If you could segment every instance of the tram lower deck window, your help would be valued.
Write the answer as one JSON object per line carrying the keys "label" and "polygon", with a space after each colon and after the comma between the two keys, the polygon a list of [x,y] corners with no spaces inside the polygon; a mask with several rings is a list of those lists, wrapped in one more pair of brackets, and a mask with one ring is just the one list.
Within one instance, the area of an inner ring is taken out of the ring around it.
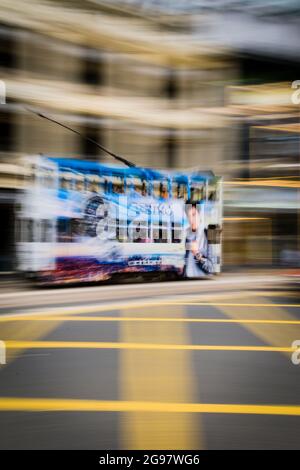
{"label": "tram lower deck window", "polygon": [[34,232],[34,219],[24,218],[20,219],[19,226],[19,231],[18,238],[20,242],[33,242],[35,241]]}

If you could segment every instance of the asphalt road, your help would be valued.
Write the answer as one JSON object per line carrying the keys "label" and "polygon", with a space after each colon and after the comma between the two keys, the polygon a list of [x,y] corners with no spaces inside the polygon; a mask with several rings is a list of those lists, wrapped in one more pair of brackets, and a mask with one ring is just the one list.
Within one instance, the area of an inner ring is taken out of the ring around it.
{"label": "asphalt road", "polygon": [[0,449],[219,449],[300,448],[300,365],[294,365],[291,359],[293,341],[300,340],[300,303],[297,289],[278,278],[244,277],[224,278],[214,282],[203,281],[43,290],[21,290],[0,293],[0,338],[6,345],[6,364],[0,365]]}

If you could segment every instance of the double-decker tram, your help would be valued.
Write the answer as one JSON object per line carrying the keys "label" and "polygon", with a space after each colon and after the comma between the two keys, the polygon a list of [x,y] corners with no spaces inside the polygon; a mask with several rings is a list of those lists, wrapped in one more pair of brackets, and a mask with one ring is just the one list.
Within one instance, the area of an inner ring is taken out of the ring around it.
{"label": "double-decker tram", "polygon": [[222,192],[222,180],[210,172],[192,171],[166,171],[135,167],[124,167],[80,160],[39,156],[26,159],[28,182],[21,197],[17,216],[18,222],[18,251],[19,269],[45,284],[108,280],[117,274],[144,273],[165,273],[165,277],[176,275],[189,278],[198,278],[219,273],[221,268]]}

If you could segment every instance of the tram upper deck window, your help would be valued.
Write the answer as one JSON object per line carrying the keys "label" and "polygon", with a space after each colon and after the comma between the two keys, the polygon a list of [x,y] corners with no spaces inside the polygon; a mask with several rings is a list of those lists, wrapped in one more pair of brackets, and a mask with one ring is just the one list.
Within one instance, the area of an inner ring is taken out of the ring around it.
{"label": "tram upper deck window", "polygon": [[187,199],[187,187],[185,183],[181,183],[173,182],[172,187],[172,197],[178,199]]}
{"label": "tram upper deck window", "polygon": [[148,185],[146,181],[147,180],[144,180],[137,178],[136,186],[135,187],[135,191],[142,195],[143,196],[147,196],[148,192]]}
{"label": "tram upper deck window", "polygon": [[131,195],[130,194],[132,190],[133,185],[132,178],[130,177],[126,177],[126,188],[125,190],[127,195]]}
{"label": "tram upper deck window", "polygon": [[147,196],[149,193],[149,186],[146,180],[142,180],[141,192],[142,196]]}
{"label": "tram upper deck window", "polygon": [[90,192],[97,193],[99,193],[101,188],[101,183],[99,175],[91,174],[86,176],[86,190]]}
{"label": "tram upper deck window", "polygon": [[219,200],[218,188],[216,184],[209,184],[207,190],[207,200],[213,202]]}
{"label": "tram upper deck window", "polygon": [[134,178],[133,183],[134,191],[139,194],[142,194],[142,180],[139,178]]}
{"label": "tram upper deck window", "polygon": [[100,192],[103,193],[107,193],[109,189],[109,182],[107,177],[102,177],[101,175],[100,180]]}
{"label": "tram upper deck window", "polygon": [[76,191],[81,192],[83,192],[85,189],[85,182],[84,175],[78,174],[76,174],[75,176],[74,174],[75,186]]}
{"label": "tram upper deck window", "polygon": [[113,177],[112,178],[112,192],[116,194],[124,194],[124,178],[115,176]]}
{"label": "tram upper deck window", "polygon": [[205,187],[203,183],[192,183],[190,189],[190,198],[191,202],[198,202],[203,200],[204,198],[205,191]]}
{"label": "tram upper deck window", "polygon": [[64,171],[65,172],[61,172],[59,178],[60,189],[67,191],[71,190],[73,186],[73,182],[72,175],[70,172]]}
{"label": "tram upper deck window", "polygon": [[158,181],[153,181],[152,184],[152,193],[154,197],[159,198],[160,196],[160,182]]}
{"label": "tram upper deck window", "polygon": [[148,192],[148,185],[147,181],[137,177],[133,178],[127,178],[127,186],[126,184],[127,190],[127,194],[130,194],[133,189],[134,193],[138,194],[142,196],[147,196]]}
{"label": "tram upper deck window", "polygon": [[169,196],[168,183],[167,181],[153,181],[153,196],[160,199],[168,199]]}
{"label": "tram upper deck window", "polygon": [[53,170],[49,168],[41,168],[39,171],[39,181],[41,186],[45,189],[53,189],[55,185],[54,174]]}
{"label": "tram upper deck window", "polygon": [[168,199],[169,195],[168,187],[168,183],[163,181],[163,182],[160,183],[160,198],[164,199]]}

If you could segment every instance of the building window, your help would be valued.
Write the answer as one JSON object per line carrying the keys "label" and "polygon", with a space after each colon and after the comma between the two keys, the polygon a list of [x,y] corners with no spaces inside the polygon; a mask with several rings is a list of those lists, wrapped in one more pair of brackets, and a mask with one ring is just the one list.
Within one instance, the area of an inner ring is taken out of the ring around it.
{"label": "building window", "polygon": [[12,29],[0,24],[0,63],[2,68],[16,68],[16,63],[17,59],[16,52],[16,37]]}
{"label": "building window", "polygon": [[102,63],[96,58],[88,57],[84,57],[82,61],[82,69],[81,76],[82,82],[88,84],[88,85],[99,86],[102,84],[103,78]]}
{"label": "building window", "polygon": [[5,111],[1,109],[0,110],[0,151],[13,151],[14,145],[14,117],[13,113]]}

